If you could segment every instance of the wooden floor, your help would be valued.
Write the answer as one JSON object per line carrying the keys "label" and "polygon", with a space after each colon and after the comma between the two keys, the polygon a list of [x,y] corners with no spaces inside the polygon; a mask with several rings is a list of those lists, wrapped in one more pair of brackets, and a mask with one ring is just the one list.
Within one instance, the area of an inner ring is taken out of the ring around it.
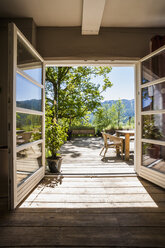
{"label": "wooden floor", "polygon": [[151,247],[149,248],[165,247],[165,190],[143,179],[137,177],[133,169],[133,160],[126,162],[116,157],[115,151],[108,151],[107,156],[105,160],[101,160],[99,153],[101,146],[101,139],[97,138],[81,140],[77,139],[67,143],[63,146],[62,150],[64,158],[62,169],[64,174],[60,176],[54,175],[49,175],[43,179],[40,183],[19,207],[14,212],[0,212],[0,247],[107,247],[124,248]]}
{"label": "wooden floor", "polygon": [[165,247],[165,191],[162,189],[150,183],[135,176],[94,177],[68,177],[66,176],[58,180],[53,177],[44,179],[15,212],[5,213],[0,213],[0,246],[3,247],[131,247]]}

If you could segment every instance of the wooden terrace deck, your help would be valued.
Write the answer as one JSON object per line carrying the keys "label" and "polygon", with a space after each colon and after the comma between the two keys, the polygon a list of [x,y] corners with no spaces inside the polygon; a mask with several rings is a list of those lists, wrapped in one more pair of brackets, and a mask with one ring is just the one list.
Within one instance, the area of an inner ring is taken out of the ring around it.
{"label": "wooden terrace deck", "polygon": [[114,148],[108,150],[105,159],[99,155],[100,151],[103,146],[103,139],[99,137],[93,137],[89,138],[85,137],[86,138],[76,138],[66,143],[62,146],[61,151],[63,159],[62,166],[62,174],[66,175],[67,174],[87,174],[104,175],[117,174],[134,173],[134,163],[133,158],[134,144],[135,143],[131,142],[131,155],[129,161],[122,160],[121,157],[116,157],[116,152]]}

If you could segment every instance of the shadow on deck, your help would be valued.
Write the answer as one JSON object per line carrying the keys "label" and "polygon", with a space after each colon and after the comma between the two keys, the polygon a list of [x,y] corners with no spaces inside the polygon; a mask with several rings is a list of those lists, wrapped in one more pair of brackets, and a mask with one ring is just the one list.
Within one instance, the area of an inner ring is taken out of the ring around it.
{"label": "shadow on deck", "polygon": [[105,158],[99,155],[100,151],[103,146],[103,139],[99,137],[89,137],[91,138],[84,137],[76,138],[64,144],[61,149],[61,153],[63,158],[62,167],[62,174],[103,174],[130,173],[134,173],[134,144],[132,141],[130,146],[131,148],[129,161],[123,160],[120,156],[116,156],[116,152],[114,148],[108,149],[108,151]]}

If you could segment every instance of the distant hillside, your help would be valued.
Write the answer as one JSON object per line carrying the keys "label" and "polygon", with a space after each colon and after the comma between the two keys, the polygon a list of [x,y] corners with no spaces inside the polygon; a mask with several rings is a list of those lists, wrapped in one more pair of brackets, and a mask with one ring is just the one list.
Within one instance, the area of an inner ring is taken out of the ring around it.
{"label": "distant hillside", "polygon": [[[125,99],[121,99],[122,103],[123,105],[124,103],[125,109],[125,122],[127,122],[129,118],[130,117],[134,117],[135,113],[134,107],[135,109],[135,103],[134,99],[130,100]],[[118,100],[108,100],[110,101],[106,101],[102,102],[102,105],[108,104],[110,108],[113,104],[116,104]],[[91,114],[90,117],[90,122],[92,122],[93,118],[93,114]]]}
{"label": "distant hillside", "polygon": [[[41,111],[41,100],[31,99],[32,100],[19,101],[15,102],[17,103],[17,107],[20,107],[30,109]],[[125,107],[125,122],[127,122],[129,118],[129,117],[133,117],[135,114],[134,108],[135,103],[134,99],[130,100],[125,99],[121,99],[122,103]],[[106,101],[102,102],[102,105],[108,104],[110,108],[113,104],[116,104],[118,100],[108,100],[110,101]],[[93,114],[90,114],[90,123],[92,123],[93,118]]]}
{"label": "distant hillside", "polygon": [[18,107],[29,109],[41,111],[41,100],[36,99],[32,99],[30,100],[20,101],[16,101],[17,108]]}
{"label": "distant hillside", "polygon": [[[133,117],[135,114],[135,109],[134,111],[135,105],[135,101],[134,99],[130,100],[125,99],[121,99],[122,103],[123,105],[124,103],[125,109],[125,117],[128,117],[126,118],[128,121],[129,117]],[[106,101],[102,102],[102,105],[107,104],[111,107],[112,105],[117,103],[118,100],[108,100],[110,101]]]}

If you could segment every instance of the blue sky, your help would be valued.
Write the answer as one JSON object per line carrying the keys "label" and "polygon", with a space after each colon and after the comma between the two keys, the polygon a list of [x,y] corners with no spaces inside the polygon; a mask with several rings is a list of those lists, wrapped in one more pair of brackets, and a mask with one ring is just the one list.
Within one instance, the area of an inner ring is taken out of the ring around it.
{"label": "blue sky", "polygon": [[[104,101],[107,100],[130,99],[134,99],[134,68],[132,67],[113,67],[112,70],[109,75],[109,78],[113,85],[110,89],[107,89],[105,93],[104,91],[102,94],[104,98]],[[41,89],[33,84],[31,82],[31,88],[28,81],[28,80],[22,77],[21,75],[17,74],[17,101],[35,99],[41,99]],[[102,78],[100,77],[96,77],[98,78],[94,78],[91,80],[97,84],[103,85]],[[40,73],[37,72],[39,71],[35,71],[34,75],[31,75],[35,78],[36,77],[39,81],[41,80]]]}
{"label": "blue sky", "polygon": [[40,88],[19,74],[17,72],[16,79],[16,101],[22,101],[34,99],[41,99],[41,88]]}
{"label": "blue sky", "polygon": [[[134,99],[134,67],[113,67],[112,70],[109,75],[109,78],[113,85],[112,87],[102,94],[104,98],[104,102],[106,100],[118,100],[119,98],[122,99]],[[102,85],[100,78],[96,78],[93,80],[101,85]]]}

